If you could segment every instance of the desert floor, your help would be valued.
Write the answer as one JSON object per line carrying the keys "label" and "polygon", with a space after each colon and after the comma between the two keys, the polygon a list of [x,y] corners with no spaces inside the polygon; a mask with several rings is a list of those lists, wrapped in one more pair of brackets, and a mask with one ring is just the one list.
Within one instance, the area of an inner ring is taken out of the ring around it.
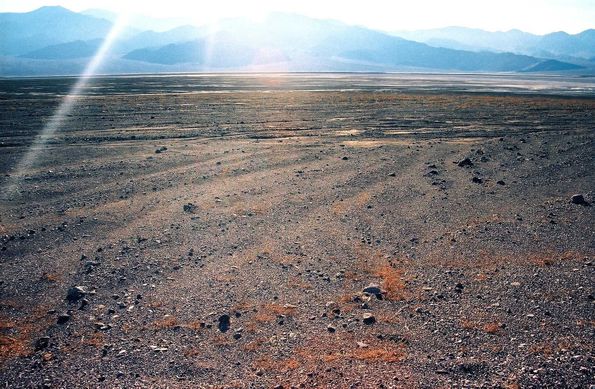
{"label": "desert floor", "polygon": [[[0,171],[3,194],[0,200],[0,384],[7,387],[235,387],[410,388],[441,387],[588,387],[594,384],[595,206],[595,93],[569,94],[565,83],[543,92],[516,80],[482,79],[468,86],[462,78],[417,77],[412,81],[393,76],[227,76],[114,77],[94,80],[85,95],[76,97],[57,123],[51,119],[75,80],[67,78],[0,80]],[[37,138],[53,122],[58,131]]]}

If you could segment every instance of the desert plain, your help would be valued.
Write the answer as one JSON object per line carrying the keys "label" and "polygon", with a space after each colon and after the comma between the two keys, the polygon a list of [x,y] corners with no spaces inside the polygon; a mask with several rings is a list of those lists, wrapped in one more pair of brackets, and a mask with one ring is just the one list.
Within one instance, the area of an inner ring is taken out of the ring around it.
{"label": "desert plain", "polygon": [[[191,75],[96,77],[74,97],[70,94],[76,78],[0,79],[0,383],[2,387],[93,388],[399,388],[478,387],[527,388],[558,387],[588,388],[595,384],[594,344],[595,246],[595,80],[588,77],[564,78],[539,76],[335,74]],[[56,132],[43,131],[58,122]]]}

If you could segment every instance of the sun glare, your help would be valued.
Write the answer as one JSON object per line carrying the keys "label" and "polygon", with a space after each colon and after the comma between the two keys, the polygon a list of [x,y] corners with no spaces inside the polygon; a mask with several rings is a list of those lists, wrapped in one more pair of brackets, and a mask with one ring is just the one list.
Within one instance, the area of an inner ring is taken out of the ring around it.
{"label": "sun glare", "polygon": [[78,99],[90,82],[100,69],[114,42],[126,26],[128,19],[128,13],[122,11],[113,25],[110,31],[93,57],[86,66],[83,72],[78,78],[76,82],[69,92],[64,98],[59,107],[39,134],[36,136],[31,145],[17,166],[16,171],[9,179],[3,192],[3,197],[10,199],[16,197],[19,193],[18,189],[20,180],[34,164],[44,149],[47,143],[60,129],[64,123],[66,117],[70,114]]}

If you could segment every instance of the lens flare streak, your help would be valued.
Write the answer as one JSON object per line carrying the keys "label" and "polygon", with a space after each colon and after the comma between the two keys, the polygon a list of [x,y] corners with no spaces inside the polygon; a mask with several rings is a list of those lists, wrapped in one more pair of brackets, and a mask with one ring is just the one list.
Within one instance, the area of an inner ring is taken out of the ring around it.
{"label": "lens flare streak", "polygon": [[3,196],[10,200],[17,196],[20,180],[33,165],[48,142],[60,129],[64,123],[66,117],[72,112],[77,100],[84,91],[103,63],[115,41],[127,25],[128,15],[121,13],[108,34],[104,39],[101,45],[76,82],[65,97],[56,111],[42,130],[35,138],[22,158],[17,165],[16,170],[10,177],[3,191]]}

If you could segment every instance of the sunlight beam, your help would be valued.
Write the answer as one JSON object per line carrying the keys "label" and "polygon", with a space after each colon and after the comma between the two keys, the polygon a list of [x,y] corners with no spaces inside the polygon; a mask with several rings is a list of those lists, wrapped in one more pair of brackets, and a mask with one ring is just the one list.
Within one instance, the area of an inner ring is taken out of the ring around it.
{"label": "sunlight beam", "polygon": [[13,199],[19,195],[19,185],[22,178],[34,164],[43,150],[48,141],[58,132],[64,123],[65,119],[71,112],[81,94],[88,85],[93,76],[95,75],[105,59],[114,42],[126,26],[128,19],[128,14],[121,13],[108,34],[104,39],[101,45],[73,86],[65,97],[56,111],[42,130],[34,139],[32,143],[16,167],[16,171],[10,176],[3,191],[3,197],[8,200]]}

